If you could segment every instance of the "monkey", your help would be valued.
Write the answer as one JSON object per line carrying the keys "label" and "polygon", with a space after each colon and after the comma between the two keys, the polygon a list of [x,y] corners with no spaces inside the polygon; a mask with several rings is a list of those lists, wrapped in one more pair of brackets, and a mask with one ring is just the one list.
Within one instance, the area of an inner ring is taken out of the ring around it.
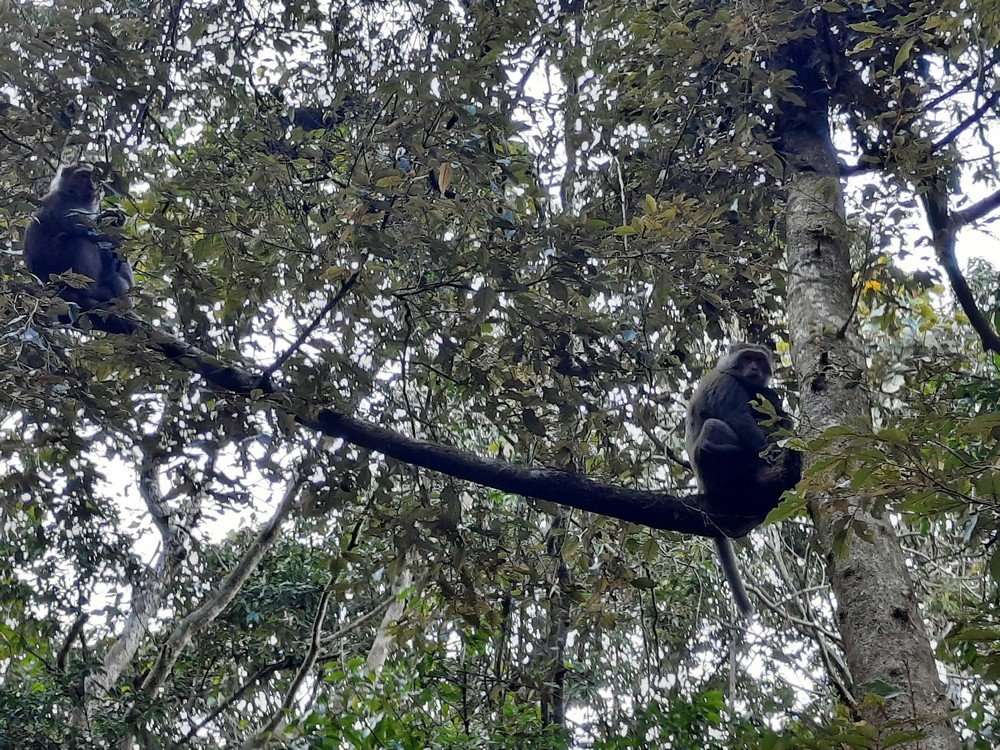
{"label": "monkey", "polygon": [[23,251],[28,269],[45,282],[52,276],[71,271],[88,277],[92,280],[82,288],[61,284],[58,296],[78,306],[81,313],[104,307],[113,300],[119,300],[118,307],[132,307],[132,301],[126,294],[135,281],[129,261],[118,252],[118,239],[101,232],[92,223],[98,216],[100,194],[93,167],[89,165],[61,166],[26,230]]}
{"label": "monkey", "polygon": [[[688,404],[685,439],[687,452],[701,493],[705,495],[712,511],[746,515],[752,515],[796,484],[800,478],[801,458],[797,452],[787,451],[794,454],[778,485],[761,483],[760,468],[779,461],[780,451],[772,446],[770,436],[779,429],[790,429],[791,422],[781,403],[781,396],[768,385],[773,372],[771,353],[762,346],[740,343],[732,346],[729,351],[702,380]],[[715,540],[720,563],[741,613],[747,617],[753,611],[742,582],[730,539],[720,534]],[[757,399],[767,400],[772,406],[777,419],[768,419],[767,413],[754,406]]]}

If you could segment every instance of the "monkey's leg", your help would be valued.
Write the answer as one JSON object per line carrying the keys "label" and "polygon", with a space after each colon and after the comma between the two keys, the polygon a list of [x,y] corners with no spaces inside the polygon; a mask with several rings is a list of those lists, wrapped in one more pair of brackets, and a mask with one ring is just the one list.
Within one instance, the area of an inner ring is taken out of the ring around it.
{"label": "monkey's leg", "polygon": [[710,419],[704,423],[695,448],[694,462],[702,480],[704,493],[712,498],[711,508],[731,510],[734,505],[739,506],[746,491],[746,482],[752,479],[759,462],[756,456],[745,449],[735,431],[724,420]]}
{"label": "monkey's leg", "polygon": [[726,422],[715,418],[706,420],[699,435],[698,442],[696,449],[704,453],[710,460],[722,454],[727,454],[744,451],[737,434]]}
{"label": "monkey's leg", "polygon": [[773,446],[765,454],[764,459],[759,464],[754,478],[755,488],[755,503],[766,511],[776,506],[778,498],[784,491],[792,489],[801,480],[802,470],[802,454],[795,450]]}

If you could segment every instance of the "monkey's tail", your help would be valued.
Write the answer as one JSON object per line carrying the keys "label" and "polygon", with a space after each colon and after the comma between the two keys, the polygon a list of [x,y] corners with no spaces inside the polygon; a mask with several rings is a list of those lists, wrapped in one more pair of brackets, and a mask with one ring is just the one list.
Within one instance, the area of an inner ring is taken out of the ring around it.
{"label": "monkey's tail", "polygon": [[736,603],[743,617],[750,617],[754,612],[741,578],[732,544],[728,538],[720,536],[714,538],[720,564],[731,589]]}

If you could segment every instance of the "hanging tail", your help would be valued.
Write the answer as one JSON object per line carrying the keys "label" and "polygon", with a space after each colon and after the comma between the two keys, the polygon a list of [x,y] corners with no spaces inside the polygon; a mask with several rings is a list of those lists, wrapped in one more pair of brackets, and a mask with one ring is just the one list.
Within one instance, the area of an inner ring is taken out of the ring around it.
{"label": "hanging tail", "polygon": [[720,536],[714,538],[720,564],[732,591],[736,603],[742,615],[749,618],[752,614],[753,610],[741,578],[732,544],[728,538]]}

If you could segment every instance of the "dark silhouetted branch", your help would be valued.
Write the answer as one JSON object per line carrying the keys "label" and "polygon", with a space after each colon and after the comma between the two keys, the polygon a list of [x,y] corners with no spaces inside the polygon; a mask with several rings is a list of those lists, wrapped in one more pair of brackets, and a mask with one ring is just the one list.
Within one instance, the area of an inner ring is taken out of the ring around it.
{"label": "dark silhouetted branch", "polygon": [[360,268],[346,279],[336,294],[331,298],[314,319],[300,334],[293,343],[265,372],[265,377],[269,378],[282,367],[293,354],[301,348],[321,322],[336,306],[356,283],[360,276]]}
{"label": "dark silhouetted branch", "polygon": [[957,229],[973,223],[984,217],[1000,206],[1000,189],[986,198],[954,214],[953,220]]}
{"label": "dark silhouetted branch", "polygon": [[[266,376],[247,372],[161,331],[129,314],[116,317],[111,326],[115,333],[129,327],[133,334],[146,337],[151,348],[160,352],[184,368],[203,377],[211,387],[245,396],[271,395],[275,407],[289,413],[298,423],[327,435],[407,463],[495,489],[583,510],[658,529],[709,537],[745,535],[762,522],[768,512],[778,504],[782,492],[795,486],[800,476],[801,456],[793,451],[784,451],[782,460],[763,464],[757,482],[751,485],[739,499],[727,499],[694,494],[679,497],[662,492],[627,488],[603,483],[575,473],[546,468],[524,466],[477,456],[447,445],[406,436],[364,420],[297,399],[293,394],[277,389]],[[728,515],[711,510],[726,507],[746,508],[746,515]],[[95,329],[105,322],[95,313],[90,313]]]}
{"label": "dark silhouetted branch", "polygon": [[983,103],[966,118],[959,123],[947,134],[933,144],[934,151],[938,151],[951,143],[963,132],[971,126],[979,122],[984,114],[1000,100],[1000,91],[996,91],[991,94]]}
{"label": "dark silhouetted branch", "polygon": [[[947,188],[943,178],[939,178],[929,185],[920,196],[926,211],[936,255],[947,275],[957,300],[980,339],[985,350],[1000,353],[1000,339],[978,306],[974,296],[959,266],[955,253],[956,233],[965,221],[962,214],[952,214],[949,209]],[[1000,201],[997,194],[967,209],[971,215],[983,215]]]}

